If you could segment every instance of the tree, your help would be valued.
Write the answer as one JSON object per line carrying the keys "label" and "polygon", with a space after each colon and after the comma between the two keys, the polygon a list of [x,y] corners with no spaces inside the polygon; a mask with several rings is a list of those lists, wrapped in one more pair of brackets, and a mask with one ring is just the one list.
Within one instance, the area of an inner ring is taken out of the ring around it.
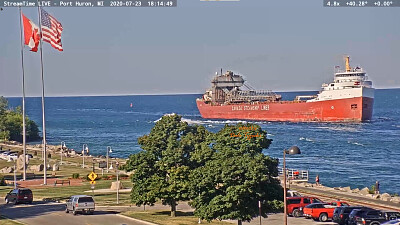
{"label": "tree", "polygon": [[[7,101],[4,97],[0,97],[0,138],[4,140],[12,140],[22,142],[22,126],[23,122],[22,121],[23,117],[22,116],[22,112],[20,107],[16,107],[15,110],[9,110]],[[26,117],[26,141],[32,141],[40,139],[38,127],[35,122]]]}
{"label": "tree", "polygon": [[3,115],[6,111],[8,107],[8,103],[7,99],[2,96],[0,96],[0,116]]}
{"label": "tree", "polygon": [[171,206],[171,216],[175,216],[177,201],[185,200],[189,200],[191,191],[189,181],[189,177],[191,170],[202,163],[207,156],[202,153],[207,151],[206,142],[209,133],[204,127],[198,126],[190,126],[185,122],[181,122],[181,116],[173,114],[164,116],[155,124],[150,133],[139,138],[138,141],[143,151],[137,154],[131,155],[125,167],[126,171],[134,171],[132,178],[133,186],[131,194],[131,198],[132,202],[139,206],[143,204],[148,205],[154,204],[157,199],[161,200],[163,204],[167,204]]}
{"label": "tree", "polygon": [[258,125],[252,124],[240,124],[235,126],[227,125],[213,137],[211,148],[213,153],[211,159],[206,162],[204,166],[199,167],[193,171],[191,176],[192,182],[193,198],[191,205],[195,207],[195,215],[203,219],[210,221],[214,219],[236,219],[240,225],[243,220],[249,221],[258,214],[258,201],[263,202],[263,216],[265,216],[267,211],[272,210],[281,205],[277,200],[283,199],[283,192],[279,180],[274,177],[278,177],[278,160],[274,159],[262,154],[262,150],[268,148],[272,140],[266,138],[266,132],[261,129]]}

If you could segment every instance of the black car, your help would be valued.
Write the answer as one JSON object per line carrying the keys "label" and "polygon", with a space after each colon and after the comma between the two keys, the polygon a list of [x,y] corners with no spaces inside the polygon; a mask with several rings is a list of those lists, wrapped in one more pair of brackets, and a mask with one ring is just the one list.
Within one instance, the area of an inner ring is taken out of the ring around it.
{"label": "black car", "polygon": [[357,221],[358,222],[362,223],[361,219],[361,215],[365,212],[370,211],[375,211],[377,210],[370,208],[364,207],[360,209],[353,209],[349,215],[347,222],[347,225],[357,225]]}
{"label": "black car", "polygon": [[400,213],[398,212],[393,212],[373,210],[374,211],[369,211],[365,212],[360,216],[362,224],[369,225],[380,225],[380,224],[390,220],[395,220],[398,218],[400,218]]}
{"label": "black car", "polygon": [[346,225],[349,217],[349,215],[353,209],[360,209],[364,207],[360,206],[343,206],[341,207],[336,207],[332,218],[333,222],[337,223],[340,225]]}
{"label": "black car", "polygon": [[22,203],[32,203],[33,199],[33,195],[31,190],[26,188],[21,188],[23,189],[15,189],[11,191],[6,195],[5,200],[6,203],[15,203],[13,204]]}

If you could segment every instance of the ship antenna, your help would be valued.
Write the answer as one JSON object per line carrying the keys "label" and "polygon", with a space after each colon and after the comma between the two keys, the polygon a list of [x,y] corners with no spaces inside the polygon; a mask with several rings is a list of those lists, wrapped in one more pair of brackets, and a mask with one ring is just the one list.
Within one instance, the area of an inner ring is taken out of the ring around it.
{"label": "ship antenna", "polygon": [[221,76],[222,74],[222,67],[221,69]]}
{"label": "ship antenna", "polygon": [[347,56],[345,57],[346,71],[346,72],[350,72],[351,70],[350,63],[349,62],[349,58],[351,57]]}

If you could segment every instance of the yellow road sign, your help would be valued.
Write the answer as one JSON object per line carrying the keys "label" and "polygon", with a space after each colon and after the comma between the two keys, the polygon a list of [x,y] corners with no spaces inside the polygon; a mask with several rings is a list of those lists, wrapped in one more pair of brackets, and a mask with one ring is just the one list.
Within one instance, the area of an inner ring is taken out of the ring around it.
{"label": "yellow road sign", "polygon": [[93,172],[91,172],[88,176],[89,179],[93,181],[97,178],[97,174]]}
{"label": "yellow road sign", "polygon": [[90,185],[91,183],[92,185],[96,184],[96,181],[92,180],[94,181],[90,181]]}

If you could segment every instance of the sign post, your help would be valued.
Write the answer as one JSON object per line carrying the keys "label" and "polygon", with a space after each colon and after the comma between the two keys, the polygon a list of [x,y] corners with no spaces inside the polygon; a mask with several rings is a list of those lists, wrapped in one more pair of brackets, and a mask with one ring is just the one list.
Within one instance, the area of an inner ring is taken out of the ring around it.
{"label": "sign post", "polygon": [[97,179],[97,174],[93,172],[91,172],[88,176],[88,177],[91,181],[90,182],[92,191],[92,195],[94,198],[94,192],[96,180],[95,182],[96,177]]}

